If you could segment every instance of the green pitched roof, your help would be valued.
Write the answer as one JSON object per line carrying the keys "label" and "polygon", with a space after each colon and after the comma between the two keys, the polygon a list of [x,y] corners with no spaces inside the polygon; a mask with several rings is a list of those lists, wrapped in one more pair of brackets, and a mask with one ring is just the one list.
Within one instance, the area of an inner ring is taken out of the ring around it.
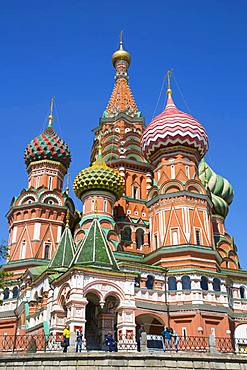
{"label": "green pitched roof", "polygon": [[117,263],[114,256],[112,251],[103,233],[98,219],[96,217],[92,222],[88,233],[80,243],[78,243],[77,251],[74,259],[71,265],[86,265],[102,267],[114,269],[118,269]]}
{"label": "green pitched roof", "polygon": [[75,246],[71,232],[71,231],[68,225],[66,225],[65,229],[62,235],[60,242],[52,260],[51,261],[48,267],[51,270],[56,270],[60,271],[65,270],[70,266],[72,260],[73,260],[75,252]]}

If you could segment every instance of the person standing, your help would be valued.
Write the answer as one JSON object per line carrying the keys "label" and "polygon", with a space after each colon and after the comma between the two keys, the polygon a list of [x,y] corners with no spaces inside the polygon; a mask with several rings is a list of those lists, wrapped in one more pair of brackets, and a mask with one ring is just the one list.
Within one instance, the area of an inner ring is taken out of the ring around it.
{"label": "person standing", "polygon": [[78,330],[77,329],[76,336],[76,352],[79,352],[77,351],[81,352],[82,350],[82,344],[83,336],[82,329]]}
{"label": "person standing", "polygon": [[69,327],[70,326],[66,325],[63,332],[64,345],[63,346],[63,352],[67,352],[68,347],[70,344],[70,332]]}
{"label": "person standing", "polygon": [[137,349],[139,353],[141,350],[141,344],[140,346],[141,340],[141,336],[144,331],[144,327],[142,324],[137,332]]}
{"label": "person standing", "polygon": [[174,343],[175,351],[178,352],[178,348],[179,338],[177,333],[174,329],[173,332],[173,334],[172,334],[174,341]]}
{"label": "person standing", "polygon": [[164,330],[162,331],[162,335],[164,343],[164,351],[166,350],[170,350],[172,349],[171,340],[172,336],[171,329],[169,328],[164,327]]}
{"label": "person standing", "polygon": [[113,352],[116,351],[116,344],[114,339],[111,333],[108,333],[105,337],[105,343],[107,347],[107,349],[109,352]]}

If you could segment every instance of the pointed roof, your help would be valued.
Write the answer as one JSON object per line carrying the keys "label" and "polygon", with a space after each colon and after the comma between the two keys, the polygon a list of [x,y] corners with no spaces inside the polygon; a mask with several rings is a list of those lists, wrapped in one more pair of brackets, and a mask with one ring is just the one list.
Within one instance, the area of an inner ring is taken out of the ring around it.
{"label": "pointed roof", "polygon": [[98,219],[96,217],[92,223],[89,230],[87,235],[78,245],[77,252],[73,261],[71,265],[87,265],[111,269],[118,269],[118,266],[112,251],[103,233]]}
{"label": "pointed roof", "polygon": [[49,269],[54,270],[66,270],[70,265],[72,260],[73,260],[75,252],[75,246],[71,231],[67,222],[65,229],[63,233],[57,249],[48,267]]}
{"label": "pointed roof", "polygon": [[130,115],[135,115],[139,112],[131,90],[127,80],[124,78],[119,78],[116,82],[109,101],[105,112],[107,112],[110,116],[115,115],[121,112],[124,112]]}

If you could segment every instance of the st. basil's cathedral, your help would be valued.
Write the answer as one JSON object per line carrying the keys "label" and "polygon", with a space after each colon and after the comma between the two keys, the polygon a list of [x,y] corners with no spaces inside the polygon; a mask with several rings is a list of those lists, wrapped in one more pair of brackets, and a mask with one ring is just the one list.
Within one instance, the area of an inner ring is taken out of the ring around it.
{"label": "st. basil's cathedral", "polygon": [[224,224],[233,196],[233,188],[227,180],[215,172],[206,162],[204,157],[208,149],[208,136],[202,124],[192,116],[179,110],[173,101],[169,72],[166,107],[146,126],[130,89],[128,70],[132,59],[120,40],[119,49],[112,55],[112,62],[115,69],[115,84],[109,101],[94,131],[95,137],[92,147],[90,166],[79,173],[74,180],[74,192],[81,202],[80,210],[76,210],[68,188],[63,184],[71,162],[71,154],[67,144],[56,132],[56,124],[53,118],[53,100],[46,129],[27,145],[24,156],[27,173],[27,183],[19,195],[13,197],[7,216],[9,229],[9,257],[4,269],[10,273],[6,286],[1,293],[0,320],[0,335],[27,334],[60,334],[67,324],[72,332],[81,327],[87,349],[100,349],[105,335],[110,331],[117,338],[129,338],[135,347],[137,330],[142,326],[149,334],[160,334],[164,326],[172,327],[181,336],[207,336],[247,338],[247,271],[241,270],[233,237],[228,234]]}

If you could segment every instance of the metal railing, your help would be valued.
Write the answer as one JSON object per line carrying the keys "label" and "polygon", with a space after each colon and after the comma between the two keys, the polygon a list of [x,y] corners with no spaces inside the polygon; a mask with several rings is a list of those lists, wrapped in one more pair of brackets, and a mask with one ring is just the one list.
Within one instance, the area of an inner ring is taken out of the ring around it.
{"label": "metal railing", "polygon": [[[146,349],[149,351],[169,351],[190,352],[215,352],[226,353],[247,354],[247,338],[239,339],[232,339],[228,337],[215,337],[215,345],[212,351],[212,346],[209,341],[208,337],[190,336],[173,338],[169,341],[166,341],[161,335],[147,334],[146,337]],[[4,335],[0,336],[0,353],[23,353],[46,352],[63,352],[63,341],[64,339],[62,334],[57,334],[55,335]],[[115,344],[115,351],[136,351],[137,349],[135,336],[131,335],[124,335],[120,334]]]}

